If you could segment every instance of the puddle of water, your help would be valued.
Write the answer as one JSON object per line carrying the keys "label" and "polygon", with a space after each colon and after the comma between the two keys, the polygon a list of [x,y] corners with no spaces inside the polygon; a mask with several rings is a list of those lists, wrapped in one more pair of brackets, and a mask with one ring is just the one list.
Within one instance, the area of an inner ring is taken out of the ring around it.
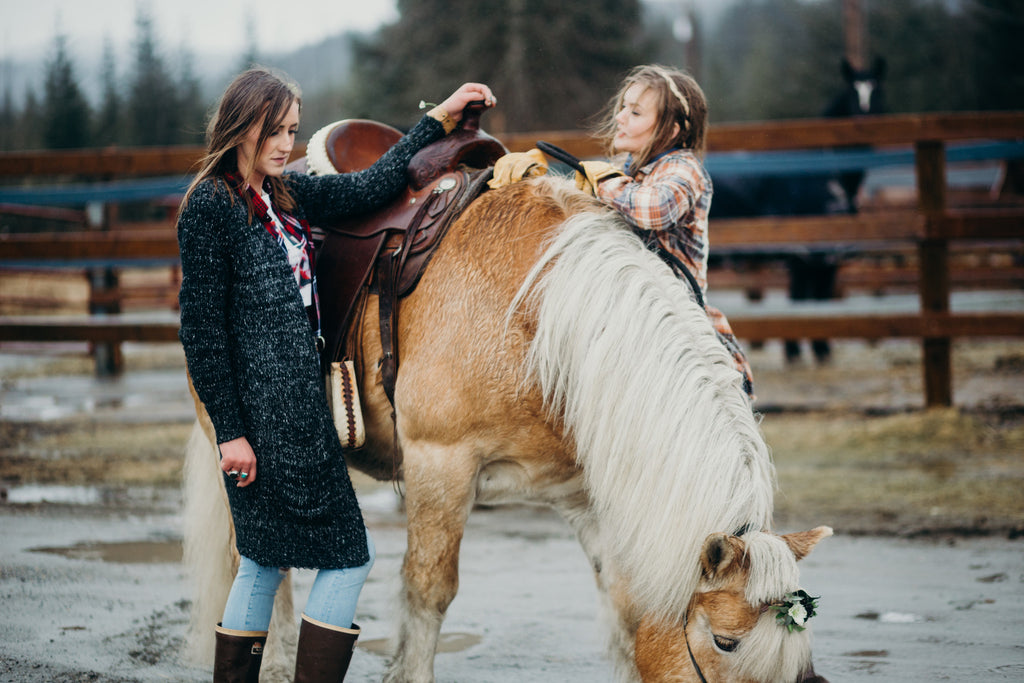
{"label": "puddle of water", "polygon": [[919,616],[911,613],[887,612],[880,615],[879,620],[881,623],[900,624],[914,623],[924,620]]}
{"label": "puddle of water", "polygon": [[76,486],[28,484],[5,488],[0,481],[0,504],[38,504],[104,506],[121,506],[142,505],[154,512],[180,509],[180,491],[173,487],[141,486]]}
{"label": "puddle of water", "polygon": [[131,541],[110,543],[92,542],[83,542],[64,547],[44,547],[30,548],[29,551],[55,554],[72,559],[90,560],[113,563],[141,564],[180,563],[182,558],[182,546],[180,540],[169,539],[154,541]]}
{"label": "puddle of water", "polygon": [[0,418],[17,421],[40,422],[54,421],[81,415],[116,414],[126,411],[145,411],[157,418],[167,419],[167,406],[192,406],[184,373],[177,370],[159,371],[139,371],[115,378],[98,378],[87,376],[35,376],[15,379],[0,385]]}
{"label": "puddle of water", "polygon": [[10,488],[6,490],[6,502],[13,504],[46,503],[93,505],[101,503],[104,498],[103,493],[99,487],[79,486],[33,485],[25,485]]}
{"label": "puddle of water", "polygon": [[[437,650],[438,653],[455,653],[464,651],[482,642],[482,637],[475,634],[454,632],[440,634]],[[389,657],[393,654],[390,641],[385,639],[358,640],[358,646],[374,654],[384,657]]]}
{"label": "puddle of water", "polygon": [[452,653],[464,651],[478,644],[482,641],[482,637],[474,634],[462,633],[449,633],[440,635],[437,651],[443,653]]}

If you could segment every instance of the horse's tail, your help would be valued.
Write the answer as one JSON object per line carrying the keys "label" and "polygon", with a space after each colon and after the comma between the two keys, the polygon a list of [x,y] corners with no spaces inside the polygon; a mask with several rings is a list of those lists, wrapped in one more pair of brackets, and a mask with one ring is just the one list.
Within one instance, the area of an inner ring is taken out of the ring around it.
{"label": "horse's tail", "polygon": [[234,555],[231,520],[218,463],[217,449],[205,432],[201,423],[197,419],[187,444],[183,472],[183,560],[190,583],[191,606],[189,627],[186,636],[186,652],[189,660],[196,665],[212,666],[214,650],[213,628],[220,620],[237,567],[237,559]]}
{"label": "horse's tail", "polygon": [[[185,659],[193,665],[211,667],[214,659],[214,626],[220,621],[240,559],[234,547],[234,535],[232,522],[211,425],[201,410],[202,417],[195,423],[187,445],[183,473],[183,561],[190,583],[190,620],[186,635]],[[294,667],[294,653],[297,640],[291,571],[279,587],[275,601],[263,663],[264,680],[289,680]]]}
{"label": "horse's tail", "polygon": [[567,219],[517,295],[510,311],[528,303],[536,315],[537,330],[528,355],[529,375],[539,384],[549,410],[563,422],[574,444],[601,527],[602,541],[629,581],[631,597],[644,612],[681,618],[699,578],[698,556],[705,537],[711,532],[769,528],[775,477],[768,452],[732,358],[720,342],[704,310],[695,303],[687,285],[647,249],[615,212],[582,213]]}

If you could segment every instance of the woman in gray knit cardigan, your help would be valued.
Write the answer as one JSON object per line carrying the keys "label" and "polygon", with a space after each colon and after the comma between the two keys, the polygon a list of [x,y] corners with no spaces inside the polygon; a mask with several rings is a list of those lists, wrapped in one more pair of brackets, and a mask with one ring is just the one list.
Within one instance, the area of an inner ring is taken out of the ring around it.
{"label": "woman in gray knit cardigan", "polygon": [[294,681],[342,681],[359,631],[353,621],[358,595],[374,560],[374,550],[358,506],[326,399],[318,355],[319,319],[310,225],[379,207],[403,191],[407,164],[415,153],[455,128],[467,103],[481,99],[491,107],[496,100],[487,85],[466,83],[430,112],[368,170],[349,174],[314,176],[284,172],[299,123],[301,100],[298,88],[285,77],[260,67],[242,73],[229,85],[207,130],[207,155],[181,206],[177,225],[182,267],[180,336],[193,386],[214,424],[241,560],[220,625],[216,627],[215,681],[256,681],[274,598],[286,567],[319,569],[303,614]]}

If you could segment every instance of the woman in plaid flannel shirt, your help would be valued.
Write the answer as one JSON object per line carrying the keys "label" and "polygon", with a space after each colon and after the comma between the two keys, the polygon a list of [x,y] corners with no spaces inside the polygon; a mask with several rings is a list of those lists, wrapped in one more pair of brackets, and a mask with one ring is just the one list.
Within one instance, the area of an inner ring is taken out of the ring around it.
{"label": "woman in plaid flannel shirt", "polygon": [[[702,162],[706,146],[707,108],[705,96],[694,78],[677,70],[655,65],[635,67],[625,79],[610,106],[610,113],[600,132],[615,166],[585,161],[588,183],[598,199],[620,211],[637,232],[678,273],[700,286],[699,300],[707,302],[708,217],[712,196],[712,182]],[[705,303],[706,309],[722,341],[731,352],[738,369],[743,373],[745,389],[753,397],[752,376],[749,364],[722,312]]]}

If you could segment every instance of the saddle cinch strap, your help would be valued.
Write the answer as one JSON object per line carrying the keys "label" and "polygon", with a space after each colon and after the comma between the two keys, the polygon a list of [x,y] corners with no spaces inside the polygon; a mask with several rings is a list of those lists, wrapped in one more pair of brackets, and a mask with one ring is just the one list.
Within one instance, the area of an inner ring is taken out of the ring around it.
{"label": "saddle cinch strap", "polygon": [[399,361],[397,328],[400,299],[412,292],[426,268],[435,250],[447,232],[449,226],[486,187],[492,172],[488,169],[473,173],[459,172],[448,174],[433,183],[431,192],[422,202],[420,209],[405,232],[391,237],[382,253],[377,257],[371,289],[375,286],[378,296],[379,319],[382,349],[381,368],[383,389],[394,407],[394,393]]}

